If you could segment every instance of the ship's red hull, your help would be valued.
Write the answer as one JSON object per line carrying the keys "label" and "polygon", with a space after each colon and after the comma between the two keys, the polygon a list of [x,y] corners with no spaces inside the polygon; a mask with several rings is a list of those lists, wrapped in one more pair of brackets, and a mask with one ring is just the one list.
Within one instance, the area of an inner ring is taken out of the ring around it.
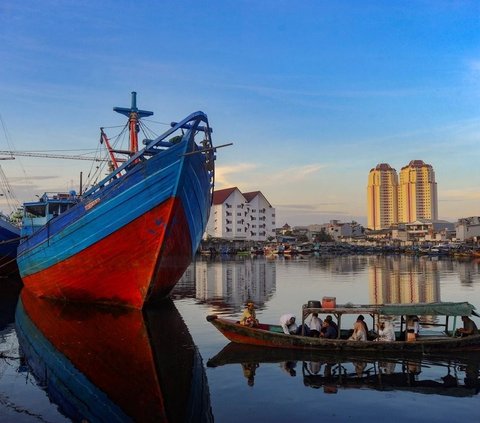
{"label": "ship's red hull", "polygon": [[141,308],[146,301],[167,295],[181,276],[191,261],[191,243],[187,220],[180,199],[171,198],[112,234],[77,254],[61,262],[42,271],[23,277],[24,286],[40,297],[66,298],[70,301],[104,303]]}

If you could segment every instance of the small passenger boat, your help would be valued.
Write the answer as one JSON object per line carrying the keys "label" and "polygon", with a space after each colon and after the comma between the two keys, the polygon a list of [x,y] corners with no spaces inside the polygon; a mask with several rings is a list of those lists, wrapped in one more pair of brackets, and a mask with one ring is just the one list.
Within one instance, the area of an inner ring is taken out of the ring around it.
{"label": "small passenger boat", "polygon": [[[305,324],[307,316],[315,312],[321,315],[329,314],[335,316],[339,330],[337,339],[329,339],[298,335],[290,335],[284,334],[281,325],[266,324],[260,323],[258,327],[250,327],[242,325],[237,321],[222,318],[216,315],[208,315],[206,320],[211,323],[229,340],[236,343],[275,348],[329,351],[393,352],[398,351],[424,353],[469,351],[480,349],[480,334],[461,337],[456,336],[456,329],[459,316],[478,316],[475,312],[475,307],[467,302],[454,303],[448,302],[405,304],[355,305],[350,304],[338,305],[332,308],[322,308],[320,301],[310,301],[302,307],[302,324]],[[341,328],[342,317],[346,315],[360,315],[371,316],[374,328],[378,322],[384,319],[399,318],[399,326],[396,331],[396,340],[391,342],[374,340],[376,333],[370,332],[369,341],[357,341],[349,340],[349,331]],[[406,323],[409,316],[421,316],[430,327],[435,329],[422,330],[417,337],[408,336]],[[434,317],[426,319],[429,315]]]}

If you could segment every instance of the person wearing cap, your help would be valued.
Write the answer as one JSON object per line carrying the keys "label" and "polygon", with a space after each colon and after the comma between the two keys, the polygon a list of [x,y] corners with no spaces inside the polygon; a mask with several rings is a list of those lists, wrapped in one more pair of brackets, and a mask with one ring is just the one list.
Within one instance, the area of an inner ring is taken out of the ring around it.
{"label": "person wearing cap", "polygon": [[284,333],[288,335],[291,334],[296,334],[298,329],[298,327],[296,324],[296,318],[294,314],[288,313],[289,314],[285,314],[280,317],[280,324],[282,328]]}
{"label": "person wearing cap", "polygon": [[243,312],[242,316],[240,320],[240,324],[245,326],[254,327],[259,325],[259,322],[256,317],[255,307],[253,302],[249,301],[248,301],[246,305],[246,309]]}

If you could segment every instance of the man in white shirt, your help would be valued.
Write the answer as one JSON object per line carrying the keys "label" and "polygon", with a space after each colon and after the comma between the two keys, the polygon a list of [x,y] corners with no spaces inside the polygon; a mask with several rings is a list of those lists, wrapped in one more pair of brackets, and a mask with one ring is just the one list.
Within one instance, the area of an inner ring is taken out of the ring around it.
{"label": "man in white shirt", "polygon": [[280,317],[280,324],[282,327],[284,333],[288,335],[289,334],[296,334],[298,328],[295,322],[297,320],[296,319],[295,315],[288,313],[290,314],[285,314]]}
{"label": "man in white shirt", "polygon": [[315,337],[319,337],[323,322],[318,316],[318,313],[312,313],[312,314],[309,325],[310,331],[310,336]]}

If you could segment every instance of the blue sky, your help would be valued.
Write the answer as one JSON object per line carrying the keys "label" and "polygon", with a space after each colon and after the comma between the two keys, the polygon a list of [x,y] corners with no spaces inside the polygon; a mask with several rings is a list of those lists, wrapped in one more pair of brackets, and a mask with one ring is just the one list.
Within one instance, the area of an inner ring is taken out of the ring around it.
{"label": "blue sky", "polygon": [[[450,220],[480,214],[480,1],[283,1],[97,1],[24,1],[3,0],[0,4],[0,113],[8,134],[0,133],[0,149],[56,151],[97,148],[100,126],[120,125],[123,117],[112,112],[112,106],[130,106],[130,91],[138,91],[138,107],[154,111],[157,122],[175,121],[198,109],[208,113],[216,145],[233,142],[234,146],[219,150],[217,157],[217,189],[236,186],[245,191],[261,190],[277,210],[277,225],[323,223],[331,219],[366,221],[366,187],[369,170],[379,163],[388,163],[398,171],[412,160],[420,159],[433,166],[438,184],[439,218]],[[24,202],[45,191],[64,190],[78,186],[80,171],[89,172],[89,162],[24,158],[0,163],[18,198]]]}

